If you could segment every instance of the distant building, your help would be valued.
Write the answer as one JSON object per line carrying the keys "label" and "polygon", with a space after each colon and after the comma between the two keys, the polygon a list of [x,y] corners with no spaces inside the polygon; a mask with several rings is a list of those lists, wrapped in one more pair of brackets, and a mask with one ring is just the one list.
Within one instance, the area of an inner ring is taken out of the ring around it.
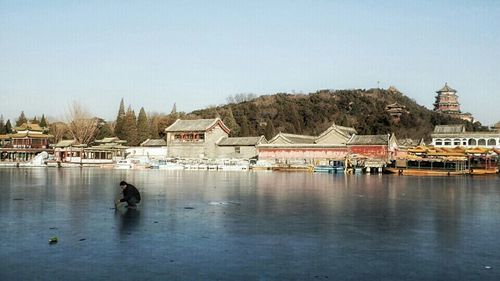
{"label": "distant building", "polygon": [[208,158],[213,159],[217,158],[217,143],[222,139],[228,137],[230,130],[219,117],[214,119],[180,120],[181,119],[176,120],[172,125],[165,129],[168,152],[168,157],[193,158]]}
{"label": "distant building", "polygon": [[356,131],[354,128],[340,126],[333,124],[317,137],[313,136],[279,133],[275,137],[265,144],[258,145],[259,160],[263,160],[277,163],[290,164],[312,164],[317,165],[330,163],[333,161],[343,161],[348,154],[346,143]]}
{"label": "distant building", "polygon": [[406,138],[402,139],[397,139],[398,148],[397,152],[395,156],[401,158],[402,158],[408,155],[408,152],[416,147],[421,146],[425,146],[425,143],[423,139],[415,139]]}
{"label": "distant building", "polygon": [[425,143],[423,139],[414,139],[406,138],[404,139],[398,139],[398,145],[399,149],[407,149],[425,145]]}
{"label": "distant building", "polygon": [[138,146],[130,147],[126,149],[127,158],[141,158],[146,157],[152,160],[163,160],[167,157],[168,153],[167,144],[164,139],[147,139]]}
{"label": "distant building", "polygon": [[258,154],[257,149],[258,145],[267,143],[267,139],[263,136],[258,137],[227,137],[220,139],[217,143],[217,158],[247,159],[256,158]]}
{"label": "distant building", "polygon": [[401,93],[395,86],[391,86],[386,90],[389,91],[391,93]]}
{"label": "distant building", "polygon": [[5,147],[3,146],[7,146],[11,144],[11,138],[9,134],[0,134],[0,148]]}
{"label": "distant building", "polygon": [[316,138],[317,137],[305,135],[291,134],[290,134],[279,132],[277,135],[272,138],[269,142],[269,144],[312,144],[315,142]]}
{"label": "distant building", "polygon": [[357,133],[355,129],[351,127],[340,126],[335,124],[333,124],[315,139],[315,144],[340,144],[345,145],[351,137],[353,135]]}
{"label": "distant building", "polygon": [[371,165],[364,165],[370,167],[382,167],[392,159],[393,159],[397,152],[398,144],[396,137],[392,134],[387,134],[385,135],[353,135],[347,143],[348,150],[351,158],[360,158],[358,159],[366,158],[373,162]]}
{"label": "distant building", "polygon": [[49,148],[50,140],[54,137],[47,133],[48,129],[40,126],[37,124],[33,124],[28,122],[14,128],[14,133],[0,136],[2,147],[0,150],[0,156],[1,160],[20,162],[28,161],[38,154],[44,151],[48,152],[52,150]]}
{"label": "distant building", "polygon": [[12,146],[15,148],[48,148],[49,140],[52,136],[46,133],[48,131],[47,128],[40,127],[38,124],[25,123],[20,126],[14,128],[15,133],[10,135],[12,142]]}
{"label": "distant building", "polygon": [[63,140],[54,145],[54,160],[61,163],[67,163],[83,165],[96,165],[111,164],[115,163],[119,160],[125,158],[125,151],[127,147],[123,145],[127,142],[116,137],[112,137],[94,141],[96,145],[88,147],[86,144],[78,144],[76,140]]}
{"label": "distant building", "polygon": [[457,91],[449,86],[445,82],[445,86],[436,92],[437,94],[436,99],[434,105],[434,111],[452,116],[471,122],[475,121],[470,113],[462,113],[460,109],[460,103],[458,102],[458,98]]}
{"label": "distant building", "polygon": [[493,125],[491,129],[494,131],[500,132],[500,121],[498,122],[497,123]]}
{"label": "distant building", "polygon": [[457,146],[469,148],[479,147],[488,148],[500,148],[500,132],[496,131],[484,132],[466,132],[465,125],[439,125],[435,127],[433,134],[431,134],[432,141],[431,144],[436,147],[457,147]]}
{"label": "distant building", "polygon": [[386,106],[385,110],[390,114],[394,121],[399,122],[401,117],[404,113],[408,113],[407,109],[406,111],[406,106],[400,104],[396,102]]}

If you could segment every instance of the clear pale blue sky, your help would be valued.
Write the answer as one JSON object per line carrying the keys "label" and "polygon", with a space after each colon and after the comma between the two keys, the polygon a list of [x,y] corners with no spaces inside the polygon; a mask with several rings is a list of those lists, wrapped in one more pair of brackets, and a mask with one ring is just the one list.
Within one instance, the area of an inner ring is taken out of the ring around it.
{"label": "clear pale blue sky", "polygon": [[378,80],[383,88],[393,85],[421,104],[431,108],[437,90],[446,82],[458,91],[463,111],[470,112],[485,125],[500,121],[500,1],[319,1],[0,1],[0,112],[6,118],[16,119],[22,109],[30,117],[35,115],[63,116],[71,101],[79,101],[97,115],[109,120],[115,119],[121,97],[137,111],[143,105],[147,111],[169,112],[176,101],[178,110],[187,112],[210,105],[225,103],[227,96],[239,93],[272,94],[278,92],[311,92],[319,89],[376,88]]}

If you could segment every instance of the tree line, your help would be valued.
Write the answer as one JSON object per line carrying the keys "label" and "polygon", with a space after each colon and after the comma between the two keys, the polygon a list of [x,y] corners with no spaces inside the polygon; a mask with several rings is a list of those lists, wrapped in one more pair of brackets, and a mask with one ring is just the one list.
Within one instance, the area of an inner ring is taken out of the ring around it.
{"label": "tree line", "polygon": [[[428,139],[436,125],[457,124],[465,124],[468,131],[488,130],[477,122],[473,123],[432,111],[401,93],[382,89],[322,90],[308,94],[295,94],[281,93],[257,97],[253,94],[241,94],[229,97],[226,105],[214,106],[188,113],[178,112],[175,103],[170,113],[147,113],[142,106],[137,116],[131,105],[126,108],[122,97],[115,121],[108,121],[91,115],[84,107],[77,103],[71,104],[66,122],[57,122],[49,123],[43,114],[40,120],[35,117],[29,121],[48,128],[49,133],[53,135],[55,142],[65,139],[76,139],[79,143],[90,144],[96,139],[115,136],[127,141],[127,145],[135,146],[150,138],[163,138],[165,129],[178,119],[221,118],[231,130],[230,136],[239,137],[264,135],[269,140],[279,132],[309,135],[318,135],[334,123],[341,126],[354,127],[359,134],[382,134],[395,133],[398,138]],[[397,103],[405,107],[405,111],[397,121],[386,111],[386,105]],[[5,124],[0,115],[0,134],[11,133],[13,129],[9,119]],[[22,111],[15,124],[19,126],[28,121]]]}
{"label": "tree line", "polygon": [[[488,130],[477,122],[473,123],[427,109],[400,92],[376,88],[378,89],[330,90],[322,90],[308,94],[296,94],[280,93],[272,95],[261,96],[250,100],[245,98],[240,102],[195,111],[191,113],[201,118],[220,117],[231,130],[231,135],[237,137],[264,135],[268,140],[280,132],[309,135],[319,135],[334,123],[341,126],[354,127],[359,134],[382,134],[395,133],[398,138],[429,139],[436,125],[457,124],[465,124],[468,131]],[[405,111],[397,121],[392,117],[386,109],[386,105],[397,103],[405,107]]]}
{"label": "tree line", "polygon": [[9,134],[14,132],[16,127],[18,127],[25,123],[38,124],[47,132],[53,136],[53,141],[56,143],[62,140],[73,139],[82,144],[91,144],[97,139],[102,139],[108,137],[118,137],[123,140],[127,140],[127,145],[135,146],[150,138],[159,138],[163,137],[165,128],[172,124],[178,118],[191,117],[183,112],[177,112],[175,103],[170,114],[151,113],[148,115],[142,106],[137,115],[130,105],[125,111],[124,99],[120,103],[116,120],[112,121],[107,121],[102,118],[93,116],[84,106],[76,102],[70,105],[67,111],[68,112],[63,121],[48,122],[44,114],[39,121],[36,117],[30,119],[26,117],[23,110],[15,122],[15,127],[12,126],[10,120],[4,123],[3,116],[0,116],[0,134]]}

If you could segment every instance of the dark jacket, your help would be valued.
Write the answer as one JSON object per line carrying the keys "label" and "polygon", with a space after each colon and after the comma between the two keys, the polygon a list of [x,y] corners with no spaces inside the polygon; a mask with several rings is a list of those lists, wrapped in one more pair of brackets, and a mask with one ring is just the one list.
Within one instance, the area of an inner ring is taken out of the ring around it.
{"label": "dark jacket", "polygon": [[124,202],[128,202],[133,198],[135,198],[137,201],[138,203],[141,199],[141,197],[139,192],[136,187],[130,184],[127,184],[126,188],[123,191],[123,198],[119,201]]}

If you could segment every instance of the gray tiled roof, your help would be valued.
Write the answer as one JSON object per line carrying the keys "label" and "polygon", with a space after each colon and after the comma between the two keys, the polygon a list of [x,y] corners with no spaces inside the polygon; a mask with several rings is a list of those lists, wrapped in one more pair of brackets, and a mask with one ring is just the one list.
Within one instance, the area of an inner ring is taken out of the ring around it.
{"label": "gray tiled roof", "polygon": [[435,133],[431,134],[432,139],[433,138],[465,138],[469,137],[476,138],[495,138],[500,137],[500,132],[490,131],[492,132],[474,132],[454,133]]}
{"label": "gray tiled roof", "polygon": [[444,134],[457,133],[461,133],[465,132],[465,125],[461,124],[457,125],[436,125],[433,133],[436,134]]}
{"label": "gray tiled roof", "polygon": [[127,142],[126,140],[121,140],[117,137],[108,137],[99,140],[95,140],[95,143],[101,144],[114,143],[121,143],[123,144]]}
{"label": "gray tiled roof", "polygon": [[141,143],[140,146],[146,147],[159,146],[166,146],[167,144],[165,140],[163,139],[147,139],[147,140]]}
{"label": "gray tiled roof", "polygon": [[347,145],[388,145],[390,137],[390,135],[353,135],[349,141],[348,141]]}
{"label": "gray tiled roof", "polygon": [[447,85],[447,83],[445,83],[445,86],[439,90],[435,92],[438,92],[436,93],[445,92],[454,92],[456,93],[457,91]]}
{"label": "gray tiled roof", "polygon": [[421,144],[422,142],[422,140],[420,139],[413,139],[408,138],[404,139],[398,139],[398,145],[401,146],[417,146]]}
{"label": "gray tiled roof", "polygon": [[34,131],[44,131],[48,128],[43,127],[43,129],[39,124],[27,122],[28,123],[24,123],[20,126],[14,128],[15,131],[23,131],[27,130]]}
{"label": "gray tiled roof", "polygon": [[349,136],[357,133],[357,132],[354,128],[350,127],[347,127],[335,125],[338,130]]}
{"label": "gray tiled roof", "polygon": [[[218,118],[214,118],[216,119],[207,119],[185,120],[181,120],[179,119],[167,128],[166,127],[165,132],[172,132],[193,131],[204,131],[208,129],[214,125],[219,121],[223,122]],[[228,129],[221,123],[225,127],[223,128],[228,130]]]}
{"label": "gray tiled roof", "polygon": [[220,146],[254,146],[261,143],[266,143],[265,138],[262,136],[258,137],[236,137],[222,138],[217,144]]}
{"label": "gray tiled roof", "polygon": [[56,144],[53,146],[62,148],[64,147],[68,147],[73,145],[77,143],[77,141],[75,140],[62,140],[60,141]]}
{"label": "gray tiled roof", "polygon": [[311,144],[315,142],[316,137],[312,136],[301,135],[293,134],[280,133],[279,135],[280,135],[295,144],[303,143],[301,144],[311,143]]}
{"label": "gray tiled roof", "polygon": [[386,109],[395,108],[405,108],[407,107],[396,102],[391,104],[390,104],[386,106]]}
{"label": "gray tiled roof", "polygon": [[338,133],[342,135],[346,138],[350,138],[353,135],[357,133],[355,129],[351,127],[337,126],[339,125],[333,124],[331,126],[317,137],[318,140],[326,135],[327,135],[333,130],[337,131]]}

